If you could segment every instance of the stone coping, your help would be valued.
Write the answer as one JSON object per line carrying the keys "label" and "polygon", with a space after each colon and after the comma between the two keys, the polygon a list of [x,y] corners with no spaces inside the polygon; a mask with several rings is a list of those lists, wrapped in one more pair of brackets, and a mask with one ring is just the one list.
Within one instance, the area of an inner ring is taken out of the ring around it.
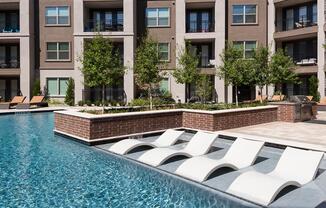
{"label": "stone coping", "polygon": [[268,105],[266,106],[251,107],[245,108],[228,109],[222,110],[216,110],[212,111],[204,110],[180,109],[157,110],[148,111],[134,112],[117,113],[97,115],[83,112],[73,111],[59,111],[54,113],[56,113],[73,116],[79,117],[92,120],[92,119],[111,118],[129,116],[138,116],[152,114],[172,113],[187,112],[192,113],[209,114],[213,115],[218,114],[232,113],[250,111],[260,110],[271,109],[276,109],[279,107],[277,106],[272,105]]}

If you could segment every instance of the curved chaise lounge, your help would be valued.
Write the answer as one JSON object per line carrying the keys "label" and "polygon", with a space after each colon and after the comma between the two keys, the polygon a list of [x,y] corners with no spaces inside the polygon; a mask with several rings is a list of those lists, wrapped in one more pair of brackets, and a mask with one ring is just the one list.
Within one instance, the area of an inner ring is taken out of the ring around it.
{"label": "curved chaise lounge", "polygon": [[264,142],[258,141],[249,140],[241,138],[238,138],[231,146],[223,158],[219,159],[212,159],[205,156],[194,157],[187,160],[180,165],[175,172],[177,174],[195,181],[202,182],[206,180],[213,172],[221,168],[227,167],[236,170],[250,166],[254,163],[259,153],[264,145]]}
{"label": "curved chaise lounge", "polygon": [[320,163],[323,158],[324,153],[320,152],[304,150],[287,147],[281,157],[276,167],[272,172],[265,174],[255,171],[246,172],[237,177],[227,190],[228,193],[253,202],[266,206],[273,202],[277,196],[285,187],[292,186],[300,187],[312,181],[315,177]]}
{"label": "curved chaise lounge", "polygon": [[189,143],[182,149],[179,150],[170,148],[156,148],[148,151],[139,157],[138,161],[145,163],[152,166],[158,166],[162,164],[169,159],[176,156],[183,156],[190,157],[203,155],[207,153],[211,147],[211,146],[215,140],[218,136],[218,134],[212,133],[201,132],[197,132],[191,139]]}
{"label": "curved chaise lounge", "polygon": [[134,139],[126,139],[119,142],[118,142],[110,147],[109,150],[110,151],[117,154],[124,155],[128,153],[132,150],[138,147],[144,146],[157,147],[167,147],[175,144],[179,138],[184,132],[185,131],[179,131],[171,129],[168,129],[154,141],[152,142],[147,142],[141,141]]}

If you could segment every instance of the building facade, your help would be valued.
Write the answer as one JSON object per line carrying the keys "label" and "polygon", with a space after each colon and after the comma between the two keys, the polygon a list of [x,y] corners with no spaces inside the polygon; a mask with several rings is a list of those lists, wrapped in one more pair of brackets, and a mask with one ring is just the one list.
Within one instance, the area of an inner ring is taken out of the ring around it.
{"label": "building facade", "polygon": [[[119,85],[107,88],[105,94],[107,100],[130,100],[142,96],[141,90],[135,85],[134,64],[135,51],[140,39],[146,32],[157,42],[162,59],[166,64],[164,77],[159,86],[161,91],[170,92],[175,100],[182,102],[196,96],[196,86],[179,84],[172,75],[173,71],[178,65],[178,57],[187,40],[191,45],[191,50],[199,56],[198,68],[203,74],[207,74],[214,89],[210,99],[216,102],[233,102],[238,92],[240,101],[254,99],[259,92],[253,86],[240,86],[237,93],[232,86],[228,86],[216,74],[216,66],[221,64],[220,56],[227,41],[243,47],[246,59],[251,56],[254,49],[260,45],[269,47],[273,53],[280,47],[293,59],[301,81],[301,85],[284,84],[282,90],[286,95],[309,94],[309,79],[313,74],[319,78],[319,92],[321,97],[325,97],[325,29],[325,0],[306,0],[2,0],[0,4],[0,97],[4,100],[10,100],[14,95],[22,94],[30,100],[33,86],[39,81],[41,89],[52,99],[64,99],[67,86],[67,81],[71,76],[75,81],[75,102],[83,100],[98,100],[101,95],[100,89],[86,87],[83,83],[83,76],[80,69],[85,42],[89,41],[99,32],[105,37],[110,39],[119,52],[127,70]],[[260,93],[270,95],[274,93],[274,86],[269,86]]]}

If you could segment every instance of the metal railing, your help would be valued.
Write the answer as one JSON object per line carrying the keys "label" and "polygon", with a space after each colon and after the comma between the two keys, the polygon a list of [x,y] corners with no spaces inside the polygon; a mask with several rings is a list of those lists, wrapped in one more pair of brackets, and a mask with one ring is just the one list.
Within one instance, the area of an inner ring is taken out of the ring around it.
{"label": "metal railing", "polygon": [[210,60],[215,59],[208,56],[198,56],[199,63],[198,66],[200,68],[211,68],[215,67],[210,63]]}
{"label": "metal railing", "polygon": [[298,29],[309,27],[317,25],[317,22],[313,21],[312,19],[304,18],[299,19],[291,18],[287,18],[285,19],[281,19],[283,20],[276,21],[276,30],[277,32],[293,30]]}
{"label": "metal railing", "polygon": [[[110,102],[118,102],[125,103],[126,101],[126,96],[125,92],[123,88],[106,88],[105,91],[104,100]],[[83,101],[88,101],[88,100],[93,102],[96,101],[102,101],[102,90],[99,88],[94,88],[92,89],[84,89],[82,92]]]}
{"label": "metal railing", "polygon": [[187,33],[197,33],[210,32],[214,32],[215,26],[215,24],[213,22],[209,21],[189,21],[191,22],[187,22]]}
{"label": "metal railing", "polygon": [[115,31],[123,31],[123,24],[120,24],[111,22],[103,21],[93,20],[89,20],[89,21],[85,23],[85,27],[84,31],[87,32],[98,32]]}
{"label": "metal railing", "polygon": [[0,59],[0,69],[9,68],[20,68],[20,62],[16,60],[5,61],[1,61]]}

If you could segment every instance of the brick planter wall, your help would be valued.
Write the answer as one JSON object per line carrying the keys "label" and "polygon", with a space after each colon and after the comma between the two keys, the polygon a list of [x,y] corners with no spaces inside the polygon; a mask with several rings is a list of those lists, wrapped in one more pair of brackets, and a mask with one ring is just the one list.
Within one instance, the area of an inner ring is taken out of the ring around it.
{"label": "brick planter wall", "polygon": [[182,127],[182,112],[180,111],[178,112],[169,112],[157,114],[146,114],[127,116],[120,116],[92,118],[87,119],[78,117],[78,114],[72,115],[67,115],[59,112],[55,113],[55,130],[60,132],[65,133],[90,140],[111,137],[118,137],[123,135],[127,135],[154,131],[165,130],[165,129]]}
{"label": "brick planter wall", "polygon": [[296,122],[297,121],[296,116],[296,112],[295,114],[296,108],[297,107],[293,104],[294,105],[278,105],[278,109],[277,118],[278,121],[292,122]]}
{"label": "brick planter wall", "polygon": [[141,134],[149,132],[163,131],[170,128],[186,128],[199,130],[214,131],[222,130],[264,123],[272,122],[277,120],[277,106],[269,107],[261,107],[241,109],[214,111],[182,110],[169,110],[146,112],[130,113],[126,113],[106,115],[94,115],[77,112],[55,112],[55,132],[79,139],[87,142],[91,142],[106,138],[113,138],[124,137],[135,134]]}
{"label": "brick planter wall", "polygon": [[242,127],[272,122],[277,121],[277,113],[278,109],[277,108],[273,108],[271,109],[256,110],[248,111],[242,111],[231,113],[216,114],[214,117],[214,131],[223,130]]}

